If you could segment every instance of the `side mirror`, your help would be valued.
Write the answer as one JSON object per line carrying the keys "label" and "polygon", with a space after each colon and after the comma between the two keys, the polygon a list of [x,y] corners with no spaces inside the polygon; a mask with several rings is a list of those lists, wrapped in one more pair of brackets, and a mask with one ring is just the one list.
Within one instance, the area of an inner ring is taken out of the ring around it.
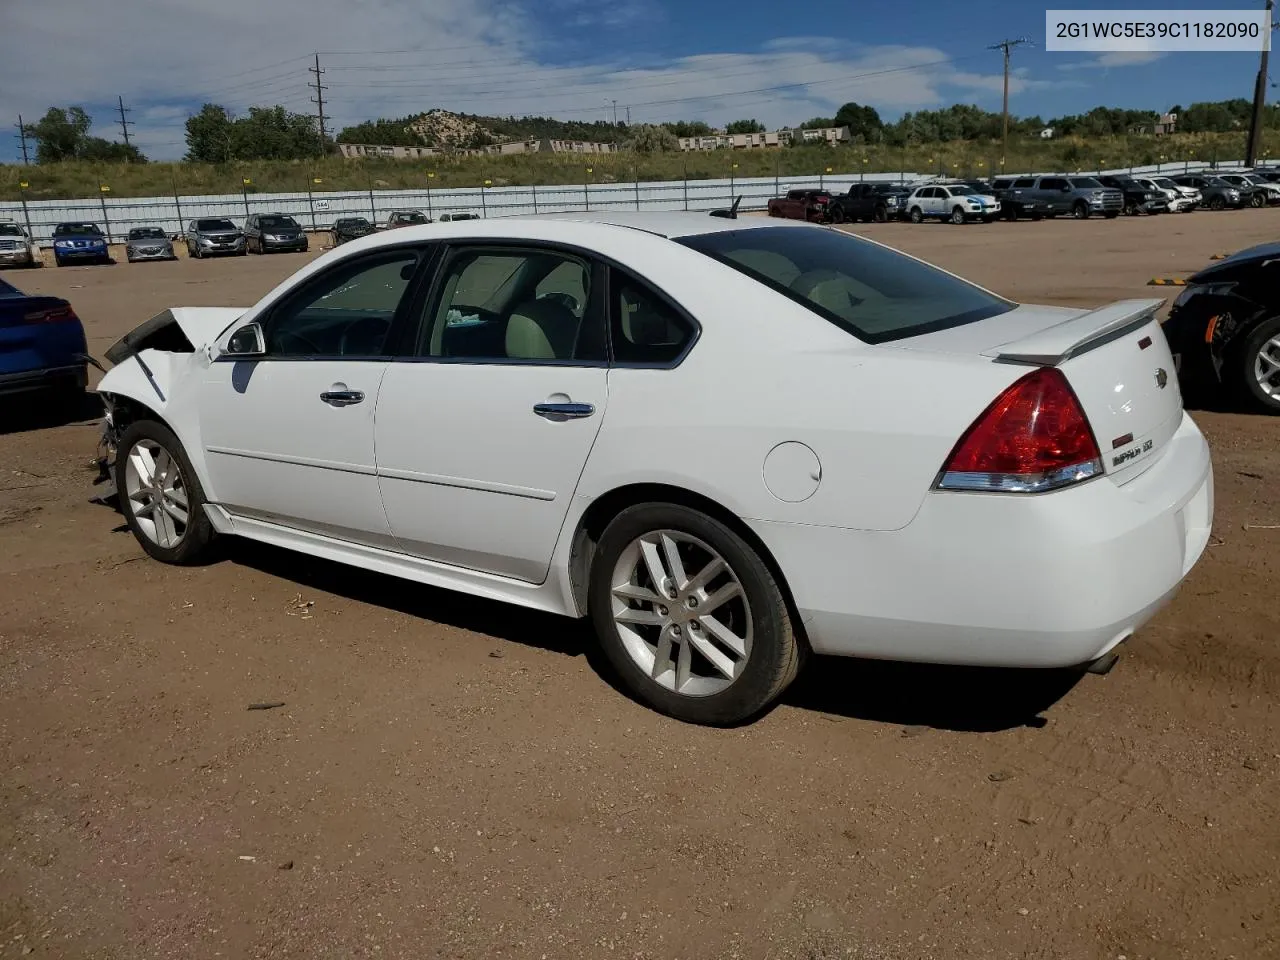
{"label": "side mirror", "polygon": [[222,356],[249,357],[263,356],[266,352],[265,336],[261,325],[255,321],[238,329],[230,336],[221,352]]}

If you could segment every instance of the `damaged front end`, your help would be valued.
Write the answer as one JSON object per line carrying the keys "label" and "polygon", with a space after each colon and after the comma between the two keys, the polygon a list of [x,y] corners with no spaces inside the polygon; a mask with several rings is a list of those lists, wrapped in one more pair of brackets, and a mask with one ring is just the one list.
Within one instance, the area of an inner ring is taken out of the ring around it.
{"label": "damaged front end", "polygon": [[115,476],[115,467],[118,450],[119,433],[114,421],[111,399],[109,395],[102,396],[106,410],[103,420],[103,429],[99,438],[93,463],[96,467],[98,472],[93,481],[93,485],[99,488],[89,502],[104,504],[118,509],[118,503]]}

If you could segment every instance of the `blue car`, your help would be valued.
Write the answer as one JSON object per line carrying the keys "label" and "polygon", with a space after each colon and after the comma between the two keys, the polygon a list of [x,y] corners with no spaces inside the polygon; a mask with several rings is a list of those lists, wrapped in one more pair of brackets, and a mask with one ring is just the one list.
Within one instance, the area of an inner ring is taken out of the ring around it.
{"label": "blue car", "polygon": [[68,301],[55,296],[27,296],[0,278],[0,398],[8,400],[11,395],[33,391],[51,391],[69,407],[82,402],[87,381],[87,345],[83,325]]}
{"label": "blue car", "polygon": [[53,235],[54,256],[56,265],[60,267],[72,262],[111,263],[107,240],[96,224],[80,222],[59,223],[55,228]]}

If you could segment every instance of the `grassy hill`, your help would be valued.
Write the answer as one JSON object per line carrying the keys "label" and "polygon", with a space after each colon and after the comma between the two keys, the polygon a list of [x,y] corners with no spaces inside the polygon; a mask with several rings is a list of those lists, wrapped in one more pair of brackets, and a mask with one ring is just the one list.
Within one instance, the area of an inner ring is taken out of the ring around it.
{"label": "grassy hill", "polygon": [[[626,152],[594,156],[542,154],[432,158],[423,161],[349,160],[331,156],[322,160],[211,164],[169,163],[99,165],[71,162],[39,166],[0,166],[0,200],[19,200],[23,180],[28,200],[98,197],[100,183],[108,185],[112,197],[239,193],[246,176],[252,181],[251,191],[274,192],[305,191],[315,177],[321,180],[315,191],[459,187],[547,184],[642,181],[716,178],[817,175],[831,168],[833,180],[846,182],[860,173],[910,171],[986,177],[997,171],[1000,148],[998,140],[915,145],[905,148],[854,146],[839,148],[797,147],[768,150],[640,154]],[[1026,140],[1010,144],[1006,170],[1089,170],[1101,167],[1242,159],[1245,147],[1243,133],[1178,135],[1160,138],[1138,136],[1097,139]],[[1280,161],[1280,133],[1270,131],[1263,147]]]}

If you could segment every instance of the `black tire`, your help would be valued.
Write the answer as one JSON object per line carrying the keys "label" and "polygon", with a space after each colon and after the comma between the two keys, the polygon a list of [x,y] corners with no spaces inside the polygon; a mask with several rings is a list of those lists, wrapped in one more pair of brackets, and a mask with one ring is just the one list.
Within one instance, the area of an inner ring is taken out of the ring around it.
{"label": "black tire", "polygon": [[1224,197],[1220,195],[1214,195],[1208,202],[1208,209],[1216,211],[1221,211],[1225,209],[1226,205],[1226,201]]}
{"label": "black tire", "polygon": [[1138,215],[1138,209],[1135,203],[1126,203],[1123,211],[1126,216],[1133,217]]}
{"label": "black tire", "polygon": [[1266,199],[1261,193],[1255,193],[1250,198],[1250,205],[1255,208],[1263,208],[1266,204]]}
{"label": "black tire", "polygon": [[951,223],[955,225],[962,225],[966,223],[967,219],[965,212],[961,207],[957,206],[953,210],[949,218]]}
{"label": "black tire", "polygon": [[[178,565],[188,565],[200,562],[215,537],[215,532],[204,510],[206,500],[199,481],[180,442],[166,425],[153,420],[138,420],[126,429],[118,444],[115,479],[120,508],[131,531],[146,553],[160,562]],[[142,530],[135,512],[135,504],[129,495],[126,482],[126,467],[128,459],[134,448],[140,441],[148,441],[164,449],[178,467],[180,479],[187,498],[187,522],[178,544],[170,547],[162,546]]]}
{"label": "black tire", "polygon": [[843,208],[838,205],[836,205],[831,208],[828,215],[830,224],[841,224],[845,222],[845,217]]}
{"label": "black tire", "polygon": [[882,223],[887,222],[889,218],[887,208],[883,205],[878,205],[874,211],[873,217],[875,222]]}
{"label": "black tire", "polygon": [[1004,219],[1011,222],[1016,222],[1019,216],[1018,208],[1011,204],[1006,204],[1003,209],[1002,212]]}
{"label": "black tire", "polygon": [[924,216],[920,207],[914,207],[910,210],[909,217],[910,221],[914,224],[919,224],[923,222]]}
{"label": "black tire", "polygon": [[202,259],[201,248],[196,244],[193,254],[191,249],[189,246],[189,251],[195,259]]}
{"label": "black tire", "polygon": [[54,259],[55,267],[60,268],[65,266],[65,263],[62,258],[58,257],[55,255]]}
{"label": "black tire", "polygon": [[1087,204],[1081,201],[1076,203],[1072,208],[1072,216],[1078,220],[1089,220],[1090,212]]}
{"label": "black tire", "polygon": [[[1273,393],[1269,395],[1264,391],[1255,374],[1255,368],[1259,353],[1265,350],[1269,342],[1280,338],[1280,315],[1263,321],[1249,333],[1238,353],[1235,379],[1244,399],[1261,412],[1280,416],[1280,374],[1273,374],[1270,379],[1273,386]],[[1266,353],[1275,359],[1280,360],[1280,348],[1273,348]]]}
{"label": "black tire", "polygon": [[982,223],[987,224],[992,223],[995,218],[991,215],[985,215],[980,218]]}
{"label": "black tire", "polygon": [[1032,213],[1029,218],[1034,222],[1038,222],[1043,220],[1045,215],[1038,213]]}
{"label": "black tire", "polygon": [[[754,717],[776,700],[800,671],[803,648],[794,631],[785,598],[769,567],[743,538],[719,521],[687,506],[665,503],[646,503],[627,508],[612,520],[601,537],[591,566],[589,588],[589,613],[604,652],[628,689],[638,698],[663,713],[691,723],[717,726],[732,725]],[[670,531],[695,538],[718,553],[738,579],[750,614],[752,637],[750,651],[737,677],[724,690],[700,696],[681,694],[653,680],[633,659],[621,640],[613,617],[613,574],[620,557],[639,537],[660,531]]]}

